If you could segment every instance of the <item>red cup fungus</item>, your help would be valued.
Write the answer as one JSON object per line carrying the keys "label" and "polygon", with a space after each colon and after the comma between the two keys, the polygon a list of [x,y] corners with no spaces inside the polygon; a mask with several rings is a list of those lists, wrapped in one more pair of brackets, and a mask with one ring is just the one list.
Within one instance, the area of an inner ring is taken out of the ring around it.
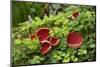
{"label": "red cup fungus", "polygon": [[59,43],[60,41],[61,40],[56,37],[51,37],[49,41],[52,47],[53,46],[57,46]]}
{"label": "red cup fungus", "polygon": [[79,32],[70,32],[67,37],[67,39],[68,47],[73,48],[77,48],[81,47],[81,46],[83,42],[83,37],[81,33]]}
{"label": "red cup fungus", "polygon": [[76,18],[79,16],[79,12],[74,12],[72,16]]}
{"label": "red cup fungus", "polygon": [[72,20],[74,20],[79,16],[79,12],[74,12],[70,18]]}
{"label": "red cup fungus", "polygon": [[49,29],[47,28],[39,28],[41,29],[37,30],[36,34],[40,41],[41,42],[48,39],[49,37]]}
{"label": "red cup fungus", "polygon": [[45,41],[47,42],[42,43],[42,48],[41,46],[40,52],[42,55],[47,54],[51,49],[52,48],[50,44],[48,43],[50,42]]}
{"label": "red cup fungus", "polygon": [[31,35],[31,40],[33,40],[37,37],[39,39],[41,46],[40,53],[43,54],[41,55],[46,54],[51,50],[52,46],[57,46],[59,43],[60,41],[61,40],[55,37],[50,37],[49,32],[50,30],[47,28],[39,28],[41,29],[37,30],[35,34]]}

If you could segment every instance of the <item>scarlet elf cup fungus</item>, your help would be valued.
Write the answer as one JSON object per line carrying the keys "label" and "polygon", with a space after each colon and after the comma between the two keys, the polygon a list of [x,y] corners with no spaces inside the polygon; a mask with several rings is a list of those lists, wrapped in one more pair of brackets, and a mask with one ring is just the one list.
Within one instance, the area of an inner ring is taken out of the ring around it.
{"label": "scarlet elf cup fungus", "polygon": [[67,37],[68,47],[73,48],[77,48],[81,47],[81,46],[83,42],[83,38],[81,33],[79,32],[70,32]]}
{"label": "scarlet elf cup fungus", "polygon": [[74,12],[72,16],[74,16],[76,19],[79,15],[79,12]]}
{"label": "scarlet elf cup fungus", "polygon": [[47,54],[51,49],[52,48],[50,44],[48,43],[50,42],[45,41],[47,42],[42,43],[42,48],[41,46],[40,52],[42,55]]}
{"label": "scarlet elf cup fungus", "polygon": [[41,29],[37,30],[35,34],[31,35],[31,40],[33,40],[37,37],[39,40],[41,45],[40,52],[42,55],[47,54],[52,48],[52,46],[57,46],[59,43],[60,41],[61,40],[56,37],[52,37],[54,36],[50,37],[49,33],[49,29],[47,28],[39,28]]}
{"label": "scarlet elf cup fungus", "polygon": [[49,29],[47,28],[40,28],[40,29],[36,31],[36,34],[39,39],[41,43],[49,38]]}
{"label": "scarlet elf cup fungus", "polygon": [[79,12],[74,12],[70,18],[73,20],[74,20],[79,16]]}
{"label": "scarlet elf cup fungus", "polygon": [[49,41],[51,46],[57,46],[59,43],[60,41],[61,40],[56,37],[51,37]]}

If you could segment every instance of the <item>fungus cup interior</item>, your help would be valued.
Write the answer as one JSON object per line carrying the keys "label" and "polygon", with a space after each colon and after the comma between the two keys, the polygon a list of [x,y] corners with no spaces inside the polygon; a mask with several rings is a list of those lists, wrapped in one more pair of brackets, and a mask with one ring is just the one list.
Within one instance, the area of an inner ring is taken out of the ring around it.
{"label": "fungus cup interior", "polygon": [[49,50],[50,46],[51,47],[48,42],[44,42],[42,45],[42,46],[40,50],[41,54],[46,54]]}
{"label": "fungus cup interior", "polygon": [[67,42],[71,44],[76,44],[82,42],[83,38],[81,33],[79,32],[73,32],[69,33],[69,34],[67,38]]}
{"label": "fungus cup interior", "polygon": [[50,40],[51,45],[54,46],[59,44],[59,39],[56,37],[51,37]]}
{"label": "fungus cup interior", "polygon": [[73,15],[76,19],[79,15],[79,12],[74,12]]}
{"label": "fungus cup interior", "polygon": [[39,29],[36,33],[36,34],[40,41],[44,41],[44,40],[48,39],[49,35],[49,29],[47,28],[43,28]]}

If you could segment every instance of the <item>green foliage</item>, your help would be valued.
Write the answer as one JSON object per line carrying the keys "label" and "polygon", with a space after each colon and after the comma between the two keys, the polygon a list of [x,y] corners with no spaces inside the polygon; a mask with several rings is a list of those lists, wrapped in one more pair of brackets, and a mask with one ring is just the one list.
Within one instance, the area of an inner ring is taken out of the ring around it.
{"label": "green foliage", "polygon": [[29,63],[32,64],[41,64],[44,59],[45,58],[43,58],[39,56],[34,56],[33,58],[29,60]]}
{"label": "green foliage", "polygon": [[[60,12],[55,15],[43,16],[43,19],[42,19],[39,17],[35,17],[32,21],[32,22],[27,21],[23,23],[19,23],[18,26],[19,27],[13,27],[12,34],[12,48],[13,64],[16,65],[34,64],[38,64],[53,63],[62,63],[77,62],[92,61],[96,60],[96,30],[95,13],[95,9],[91,9],[95,7],[91,6],[92,7],[84,6],[73,6],[67,5],[69,6],[64,7],[63,11]],[[52,37],[54,35],[60,39],[60,41],[59,45],[52,50],[51,51],[51,52],[46,55],[41,55],[39,50],[40,48],[40,44],[37,38],[35,40],[31,40],[29,36],[31,35],[29,34],[34,34],[37,29],[43,27],[48,27],[50,29],[50,33]],[[84,40],[82,46],[80,48],[76,49],[69,48],[67,42],[66,43],[67,35],[72,31],[78,31],[82,33]],[[69,19],[69,18],[73,12],[74,11],[78,11],[80,14],[77,19],[73,20]]]}

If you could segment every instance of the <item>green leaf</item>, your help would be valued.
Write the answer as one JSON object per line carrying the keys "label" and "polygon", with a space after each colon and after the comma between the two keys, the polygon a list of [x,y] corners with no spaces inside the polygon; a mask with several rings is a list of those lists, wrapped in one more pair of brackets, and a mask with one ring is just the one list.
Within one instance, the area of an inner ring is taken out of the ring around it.
{"label": "green leaf", "polygon": [[87,50],[85,49],[79,49],[78,51],[78,55],[82,55],[87,54]]}
{"label": "green leaf", "polygon": [[89,48],[94,48],[96,45],[94,43],[89,45],[91,47]]}
{"label": "green leaf", "polygon": [[76,55],[71,55],[71,57],[70,57],[72,61],[74,60],[75,56]]}
{"label": "green leaf", "polygon": [[66,58],[61,62],[65,63],[70,62],[70,58]]}
{"label": "green leaf", "polygon": [[78,62],[78,58],[76,56],[73,60],[73,62]]}
{"label": "green leaf", "polygon": [[20,39],[16,39],[15,42],[16,45],[20,45],[21,44],[21,40]]}

